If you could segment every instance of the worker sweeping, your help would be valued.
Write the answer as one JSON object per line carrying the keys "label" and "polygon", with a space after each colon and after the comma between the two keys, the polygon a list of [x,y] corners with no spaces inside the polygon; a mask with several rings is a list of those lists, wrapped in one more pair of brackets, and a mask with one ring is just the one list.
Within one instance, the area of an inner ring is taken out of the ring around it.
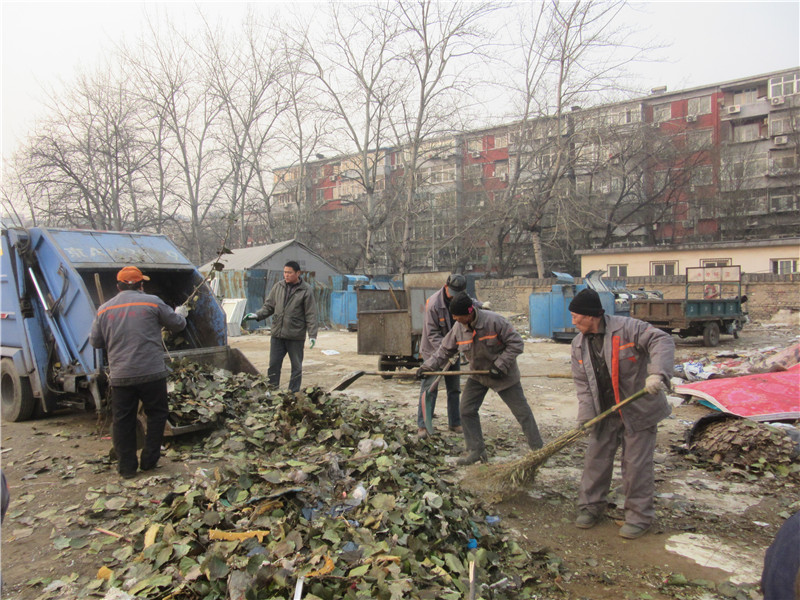
{"label": "worker sweeping", "polygon": [[625,499],[625,522],[618,534],[625,539],[635,539],[645,534],[651,526],[654,516],[654,455],[658,423],[672,412],[665,395],[673,369],[675,346],[670,335],[638,319],[605,315],[598,292],[586,288],[575,296],[569,305],[572,321],[579,333],[572,342],[571,357],[572,370],[578,397],[578,420],[581,425],[644,387],[647,394],[637,401],[627,405],[614,415],[594,425],[591,430],[585,457],[584,469],[579,490],[577,527],[587,529],[597,524],[607,508],[606,498],[612,479],[614,457],[618,447],[622,446],[622,474]]}
{"label": "worker sweeping", "polygon": [[496,391],[520,424],[531,449],[540,449],[543,444],[536,421],[522,390],[516,357],[524,350],[524,343],[509,321],[497,313],[475,307],[472,300],[466,292],[461,292],[450,301],[449,309],[456,323],[442,341],[436,352],[418,369],[417,377],[421,379],[446,364],[448,359],[460,351],[466,356],[472,370],[489,370],[489,375],[470,375],[462,392],[460,412],[467,453],[456,461],[459,466],[488,461],[479,415],[479,410],[489,389]]}

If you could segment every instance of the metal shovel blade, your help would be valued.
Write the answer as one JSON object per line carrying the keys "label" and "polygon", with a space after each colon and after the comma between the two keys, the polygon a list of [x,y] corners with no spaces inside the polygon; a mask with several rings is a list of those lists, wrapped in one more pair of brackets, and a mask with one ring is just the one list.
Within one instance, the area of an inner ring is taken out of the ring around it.
{"label": "metal shovel blade", "polygon": [[360,370],[356,370],[347,375],[334,386],[330,391],[341,391],[347,388],[359,378],[366,374],[366,371]]}

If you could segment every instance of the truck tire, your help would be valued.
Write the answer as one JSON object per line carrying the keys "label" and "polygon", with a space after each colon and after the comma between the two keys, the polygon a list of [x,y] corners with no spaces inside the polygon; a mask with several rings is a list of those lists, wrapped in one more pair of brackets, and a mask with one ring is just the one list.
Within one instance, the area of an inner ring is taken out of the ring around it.
{"label": "truck tire", "polygon": [[12,359],[4,357],[0,363],[0,392],[2,396],[2,417],[4,421],[15,422],[24,421],[30,419],[34,411],[35,401],[28,378],[20,375]]}
{"label": "truck tire", "polygon": [[[394,359],[394,357],[382,355],[378,361],[378,371],[394,371],[397,369],[397,365]],[[392,375],[381,375],[382,379],[389,380],[387,379],[392,379]]]}
{"label": "truck tire", "polygon": [[704,345],[708,347],[715,347],[719,344],[720,332],[719,323],[712,321],[707,323],[706,322],[703,332],[703,337]]}

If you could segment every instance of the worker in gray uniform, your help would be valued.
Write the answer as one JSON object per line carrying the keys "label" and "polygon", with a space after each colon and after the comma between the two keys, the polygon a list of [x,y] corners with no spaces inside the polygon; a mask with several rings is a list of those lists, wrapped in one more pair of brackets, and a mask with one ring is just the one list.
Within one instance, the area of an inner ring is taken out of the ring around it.
{"label": "worker in gray uniform", "polygon": [[[449,303],[455,295],[466,290],[466,278],[460,274],[451,274],[442,288],[428,298],[425,309],[422,335],[420,343],[420,351],[423,361],[431,357],[453,326],[454,322],[449,310]],[[462,433],[460,414],[460,376],[443,376],[447,392],[447,403],[448,425],[451,432]],[[428,375],[422,380],[417,415],[417,435],[423,438],[428,436],[428,431],[425,426],[425,418],[422,399],[424,394],[428,412],[432,417],[438,393],[438,386],[431,388],[431,384],[437,378]],[[457,360],[448,370],[457,372],[461,369]]]}
{"label": "worker in gray uniform", "polygon": [[494,390],[506,404],[521,426],[529,447],[534,450],[542,447],[542,441],[536,421],[522,389],[516,357],[523,352],[524,343],[509,321],[497,313],[474,307],[472,299],[463,291],[455,296],[450,303],[449,309],[456,323],[449,333],[444,337],[438,349],[416,372],[419,379],[426,377],[426,373],[440,368],[459,351],[467,357],[471,369],[489,371],[489,375],[469,375],[462,394],[460,412],[467,453],[456,461],[460,466],[488,460],[480,421],[479,410],[489,389]]}
{"label": "worker in gray uniform", "polygon": [[612,479],[614,457],[618,448],[622,447],[622,475],[625,498],[625,522],[618,534],[625,539],[635,539],[645,534],[651,526],[654,516],[654,455],[658,423],[670,414],[671,409],[666,399],[666,392],[673,370],[675,346],[671,336],[647,323],[634,318],[605,315],[598,292],[587,288],[578,293],[569,304],[572,321],[579,333],[572,342],[571,353],[572,371],[578,398],[578,422],[584,423],[643,388],[648,394],[623,407],[618,413],[594,425],[590,433],[579,491],[577,528],[591,528],[601,519],[607,507],[606,499]]}
{"label": "worker in gray uniform", "polygon": [[[154,469],[159,461],[164,431],[169,412],[167,385],[167,375],[161,331],[163,326],[174,333],[184,330],[189,309],[183,305],[172,309],[157,296],[144,293],[143,284],[150,279],[134,266],[126,266],[117,273],[118,295],[99,307],[92,326],[89,340],[92,346],[106,350],[109,366],[109,375],[112,394],[113,442],[118,459],[118,470],[121,477],[128,479],[135,476],[139,467],[143,471]],[[141,400],[147,419],[147,430],[140,462],[137,456],[136,428],[138,408]]]}

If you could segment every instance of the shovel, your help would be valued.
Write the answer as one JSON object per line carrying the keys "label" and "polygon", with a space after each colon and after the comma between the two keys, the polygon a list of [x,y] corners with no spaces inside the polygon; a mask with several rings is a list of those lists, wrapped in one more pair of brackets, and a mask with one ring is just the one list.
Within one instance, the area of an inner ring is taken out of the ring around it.
{"label": "shovel", "polygon": [[[416,378],[416,371],[403,372],[387,371],[375,371],[371,372],[358,370],[350,373],[337,383],[330,391],[341,391],[347,388],[360,378],[366,375],[370,376],[395,377],[406,379],[412,379]],[[443,376],[478,375],[489,375],[489,370],[463,370],[459,371],[440,371],[426,372],[426,376],[430,376],[439,377]],[[535,375],[533,374],[523,374],[519,377],[534,377],[571,379],[573,375],[565,373],[563,374],[556,373],[552,374]]]}

